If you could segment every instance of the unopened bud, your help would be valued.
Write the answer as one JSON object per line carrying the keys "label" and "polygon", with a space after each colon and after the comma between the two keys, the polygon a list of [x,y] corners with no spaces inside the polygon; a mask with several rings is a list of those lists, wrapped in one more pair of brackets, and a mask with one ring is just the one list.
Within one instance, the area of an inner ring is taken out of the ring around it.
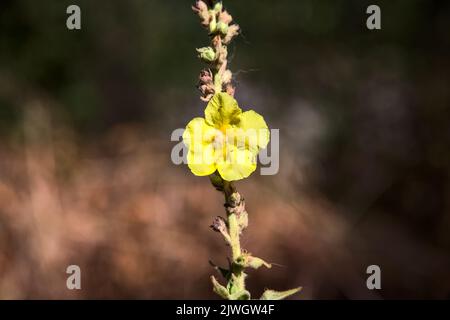
{"label": "unopened bud", "polygon": [[233,18],[226,10],[219,13],[219,21],[224,23],[228,25],[232,22]]}
{"label": "unopened bud", "polygon": [[206,69],[205,69],[200,72],[199,79],[200,83],[205,84],[212,83],[213,81],[213,76],[211,71]]}
{"label": "unopened bud", "polygon": [[200,99],[205,102],[209,102],[212,98],[214,96],[213,92],[212,94],[210,94],[206,96],[201,96]]}
{"label": "unopened bud", "polygon": [[235,24],[232,25],[228,27],[228,31],[226,35],[223,40],[223,43],[228,44],[233,38],[239,34],[239,26]]}
{"label": "unopened bud", "polygon": [[216,12],[215,14],[214,10],[209,10],[210,21],[209,24],[209,32],[212,34],[216,32],[217,27]]}
{"label": "unopened bud", "polygon": [[193,11],[198,15],[201,20],[201,24],[205,27],[209,27],[208,26],[210,22],[211,16],[209,12],[207,4],[203,1],[202,0],[198,0],[194,6],[192,6]]}
{"label": "unopened bud", "polygon": [[225,92],[229,94],[230,96],[234,97],[235,91],[235,87],[230,83],[229,83],[225,85]]}
{"label": "unopened bud", "polygon": [[216,31],[223,35],[226,35],[228,32],[228,25],[220,21],[217,23],[216,30]]}
{"label": "unopened bud", "polygon": [[219,3],[216,3],[213,9],[216,12],[214,13],[218,13],[222,11],[223,7],[222,2],[217,2]]}
{"label": "unopened bud", "polygon": [[222,75],[222,83],[225,84],[230,83],[232,78],[232,74],[230,70],[229,71],[228,69],[224,71]]}
{"label": "unopened bud", "polygon": [[203,11],[208,10],[208,8],[207,4],[203,1],[201,0],[197,0],[194,6],[192,7],[194,11]]}
{"label": "unopened bud", "polygon": [[200,48],[196,49],[199,54],[199,58],[205,61],[206,62],[211,62],[215,61],[216,57],[216,54],[212,47],[204,47],[202,48]]}
{"label": "unopened bud", "polygon": [[224,218],[220,216],[214,217],[212,225],[210,226],[214,231],[222,233],[226,233],[227,231],[226,222]]}
{"label": "unopened bud", "polygon": [[213,94],[215,92],[213,84],[203,84],[198,86],[199,91],[201,92],[203,96],[208,96],[206,95]]}

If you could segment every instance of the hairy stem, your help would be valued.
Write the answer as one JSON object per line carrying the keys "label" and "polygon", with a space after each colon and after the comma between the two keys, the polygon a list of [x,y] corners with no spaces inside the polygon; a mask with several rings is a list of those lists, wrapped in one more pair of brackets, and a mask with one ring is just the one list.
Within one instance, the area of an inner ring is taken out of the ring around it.
{"label": "hairy stem", "polygon": [[239,233],[239,229],[236,216],[235,214],[229,214],[228,217],[228,223],[230,236],[231,246],[232,257],[233,261],[235,261],[240,257],[241,253],[240,240]]}
{"label": "hairy stem", "polygon": [[[225,205],[227,216],[227,222],[230,239],[231,256],[232,258],[230,271],[231,275],[228,279],[227,287],[232,288],[230,291],[239,292],[245,292],[245,279],[246,275],[244,272],[244,268],[240,261],[243,251],[240,244],[240,235],[242,230],[246,227],[246,222],[243,226],[242,220],[247,221],[244,200],[238,192],[232,182],[224,181],[223,182],[223,192],[225,196]],[[250,298],[249,294],[247,298]]]}

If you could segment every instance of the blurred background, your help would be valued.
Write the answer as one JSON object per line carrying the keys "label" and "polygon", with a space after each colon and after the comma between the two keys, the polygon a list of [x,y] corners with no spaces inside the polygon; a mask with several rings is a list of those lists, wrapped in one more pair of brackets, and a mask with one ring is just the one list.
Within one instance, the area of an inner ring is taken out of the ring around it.
{"label": "blurred background", "polygon": [[[170,160],[172,130],[184,127],[191,118],[202,115],[205,106],[195,88],[201,64],[194,49],[208,44],[208,37],[189,7],[193,1],[118,0],[114,1],[59,1],[3,0],[0,4],[0,298],[36,298],[51,299],[106,298],[215,299],[208,276],[215,273],[208,260],[225,266],[228,250],[220,237],[208,228],[214,216],[224,214],[222,197],[206,179],[193,176],[185,165],[176,166]],[[246,200],[251,222],[243,237],[243,246],[256,255],[278,264],[270,270],[260,270],[249,273],[248,286],[256,298],[266,287],[281,290],[297,285],[305,287],[298,299],[339,299],[450,298],[450,1],[411,0],[381,1],[339,0],[246,1],[226,0],[224,4],[244,32],[229,49],[237,86],[236,97],[241,107],[262,113],[271,128],[280,128],[280,170],[276,176],[261,176],[258,171],[237,185]],[[372,3],[381,6],[382,31],[369,31],[366,27],[366,7]],[[73,3],[81,7],[82,30],[70,32],[66,27],[66,7]],[[74,263],[82,269],[82,290],[67,290],[65,268]],[[366,267],[374,263],[382,268],[381,290],[366,289]]]}

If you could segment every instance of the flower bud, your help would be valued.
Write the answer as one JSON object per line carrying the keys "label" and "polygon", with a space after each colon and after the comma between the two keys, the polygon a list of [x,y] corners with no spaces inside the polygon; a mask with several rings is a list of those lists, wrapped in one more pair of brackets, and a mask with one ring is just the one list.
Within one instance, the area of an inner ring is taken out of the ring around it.
{"label": "flower bud", "polygon": [[209,12],[207,4],[203,1],[202,0],[198,0],[194,6],[192,6],[193,11],[198,15],[201,20],[201,24],[205,27],[208,27],[209,24],[211,19],[211,16]]}
{"label": "flower bud", "polygon": [[217,24],[216,29],[220,34],[225,35],[228,33],[228,25],[220,21]]}
{"label": "flower bud", "polygon": [[224,45],[225,44],[228,44],[233,38],[239,34],[239,26],[235,24],[232,25],[228,27],[228,31],[226,35],[223,40]]}
{"label": "flower bud", "polygon": [[210,226],[213,230],[217,232],[225,233],[227,232],[227,228],[225,219],[223,217],[219,216],[215,217],[211,226]]}
{"label": "flower bud", "polygon": [[211,84],[203,84],[198,86],[199,91],[201,92],[203,96],[209,95],[210,94],[214,94],[215,90],[214,91],[214,86]]}
{"label": "flower bud", "polygon": [[216,54],[212,47],[204,47],[202,48],[198,48],[196,49],[199,54],[199,58],[208,63],[215,61],[216,57]]}
{"label": "flower bud", "polygon": [[208,10],[208,8],[207,4],[203,1],[201,0],[197,0],[194,6],[192,7],[194,11],[203,11]]}
{"label": "flower bud", "polygon": [[211,94],[206,96],[201,96],[200,99],[205,102],[209,102],[212,98],[214,95],[215,94]]}
{"label": "flower bud", "polygon": [[215,12],[216,13],[220,13],[222,11],[223,7],[222,2],[217,2],[219,3],[216,3],[213,9]]}
{"label": "flower bud", "polygon": [[[207,102],[211,99],[215,92],[214,84],[212,78],[212,74],[209,75],[210,71],[204,70],[200,73],[200,78],[199,83],[197,87],[201,93],[201,100]],[[204,78],[205,82],[201,80]]]}
{"label": "flower bud", "polygon": [[225,85],[225,92],[229,94],[230,96],[234,97],[235,91],[235,87],[230,83],[229,83]]}
{"label": "flower bud", "polygon": [[233,18],[226,10],[219,13],[219,21],[224,23],[228,25],[232,22]]}
{"label": "flower bud", "polygon": [[222,83],[225,84],[230,83],[232,78],[232,74],[230,70],[229,71],[228,69],[224,71],[222,75]]}
{"label": "flower bud", "polygon": [[199,82],[202,84],[208,84],[213,83],[213,76],[211,71],[206,69],[202,70],[201,71],[199,77]]}
{"label": "flower bud", "polygon": [[209,15],[211,18],[209,24],[209,32],[212,34],[216,32],[217,28],[217,22],[216,17],[214,11],[210,10]]}

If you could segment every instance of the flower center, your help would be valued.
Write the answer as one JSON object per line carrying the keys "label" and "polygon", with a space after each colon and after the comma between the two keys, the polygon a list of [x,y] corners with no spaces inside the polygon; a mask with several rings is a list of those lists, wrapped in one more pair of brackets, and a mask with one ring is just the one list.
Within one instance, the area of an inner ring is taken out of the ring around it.
{"label": "flower center", "polygon": [[216,133],[213,139],[213,144],[215,149],[217,150],[222,149],[225,143],[225,135],[223,130],[216,130]]}
{"label": "flower center", "polygon": [[224,134],[222,135],[226,135],[227,128],[230,127],[226,124],[222,124],[219,130]]}

